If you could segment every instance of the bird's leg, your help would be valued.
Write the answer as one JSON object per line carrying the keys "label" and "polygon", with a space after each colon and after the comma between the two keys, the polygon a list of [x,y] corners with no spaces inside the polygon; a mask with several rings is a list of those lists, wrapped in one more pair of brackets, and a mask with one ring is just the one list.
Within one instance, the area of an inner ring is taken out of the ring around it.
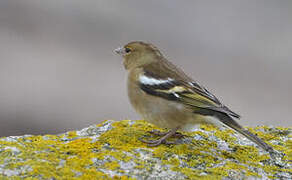
{"label": "bird's leg", "polygon": [[164,136],[157,140],[150,141],[149,139],[149,141],[142,139],[139,140],[141,141],[148,144],[148,146],[153,146],[151,147],[157,146],[161,144],[175,144],[172,142],[167,142],[166,139],[167,139],[177,133],[175,132],[180,128],[178,127],[172,129],[166,133],[165,134]]}
{"label": "bird's leg", "polygon": [[[148,131],[149,133],[159,136],[165,136],[168,132],[169,134],[169,131],[165,132],[162,132],[158,130],[153,129],[155,130]],[[180,138],[184,137],[184,135],[178,132],[174,132],[176,133],[171,136],[173,137]]]}

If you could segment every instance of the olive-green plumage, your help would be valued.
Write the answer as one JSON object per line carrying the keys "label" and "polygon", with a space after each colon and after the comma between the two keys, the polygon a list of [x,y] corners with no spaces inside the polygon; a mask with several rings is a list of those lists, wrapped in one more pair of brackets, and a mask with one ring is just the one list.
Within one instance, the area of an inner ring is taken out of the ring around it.
{"label": "olive-green plumage", "polygon": [[165,139],[175,135],[178,129],[189,130],[194,125],[201,123],[211,123],[217,125],[222,124],[231,128],[240,133],[270,153],[273,149],[259,138],[243,128],[233,119],[238,119],[241,117],[232,111],[224,105],[212,94],[205,88],[200,85],[178,68],[166,59],[155,46],[142,42],[132,42],[116,50],[117,53],[122,55],[124,59],[123,63],[128,72],[128,95],[131,103],[137,112],[147,121],[163,128],[167,128],[172,129],[167,133],[165,133],[163,137],[155,141],[144,141],[153,146],[168,142]]}

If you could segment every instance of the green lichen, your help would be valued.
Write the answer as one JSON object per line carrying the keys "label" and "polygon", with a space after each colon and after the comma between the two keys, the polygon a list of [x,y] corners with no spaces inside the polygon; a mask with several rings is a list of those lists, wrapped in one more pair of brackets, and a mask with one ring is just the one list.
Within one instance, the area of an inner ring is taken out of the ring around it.
{"label": "green lichen", "polygon": [[[137,121],[124,120],[117,122],[110,122],[106,121],[87,131],[97,130],[98,136],[91,132],[86,136],[79,136],[79,132],[73,131],[60,135],[28,136],[21,137],[8,140],[5,138],[0,139],[0,164],[4,165],[6,170],[16,170],[23,169],[16,175],[9,175],[5,174],[3,169],[0,179],[10,178],[15,179],[95,179],[98,177],[102,179],[129,179],[133,178],[126,172],[122,164],[131,162],[135,164],[132,168],[142,172],[139,176],[147,177],[147,173],[143,174],[142,171],[152,171],[156,169],[155,163],[160,162],[163,166],[162,170],[167,170],[180,173],[184,178],[195,179],[221,179],[224,177],[235,177],[241,175],[245,177],[256,177],[261,178],[260,174],[253,169],[261,168],[270,179],[277,178],[277,173],[292,173],[291,169],[278,166],[267,162],[271,160],[269,154],[261,152],[254,146],[237,144],[237,139],[231,130],[224,130],[208,125],[201,125],[202,131],[196,131],[189,133],[181,132],[186,135],[186,141],[176,145],[161,145],[157,147],[148,147],[138,139],[141,137],[148,138],[158,138],[147,132],[154,129],[163,130],[156,127],[141,120]],[[292,163],[292,142],[289,128],[271,128],[263,126],[248,129],[263,139],[277,150],[285,154],[282,160],[287,164]],[[218,148],[218,143],[214,140],[210,140],[210,134],[227,144],[229,149],[222,149]],[[99,132],[98,129],[103,127],[109,125],[112,127],[103,132]],[[279,142],[277,145],[270,142],[275,141]],[[105,172],[113,172],[113,176]],[[147,155],[149,159],[142,158]],[[198,139],[192,137],[201,137]]]}

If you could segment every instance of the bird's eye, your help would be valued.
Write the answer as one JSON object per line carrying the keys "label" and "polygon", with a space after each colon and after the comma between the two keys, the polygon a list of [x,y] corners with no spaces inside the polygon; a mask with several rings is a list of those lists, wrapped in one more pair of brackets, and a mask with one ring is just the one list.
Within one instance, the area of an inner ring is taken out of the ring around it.
{"label": "bird's eye", "polygon": [[128,53],[132,52],[131,51],[131,49],[129,48],[125,48],[125,52]]}

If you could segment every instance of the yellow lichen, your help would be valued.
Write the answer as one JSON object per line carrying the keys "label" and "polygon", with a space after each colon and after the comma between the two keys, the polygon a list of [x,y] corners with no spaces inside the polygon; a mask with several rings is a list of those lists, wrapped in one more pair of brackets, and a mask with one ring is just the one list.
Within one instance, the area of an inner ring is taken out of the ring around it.
{"label": "yellow lichen", "polygon": [[[290,169],[281,169],[280,167],[262,163],[270,158],[268,154],[261,154],[257,148],[253,146],[243,146],[236,144],[236,138],[231,134],[235,133],[231,130],[222,130],[210,125],[202,125],[201,128],[206,131],[210,132],[218,138],[226,142],[233,151],[219,150],[217,147],[217,142],[209,139],[209,135],[201,131],[189,132],[182,132],[191,142],[174,145],[162,145],[150,148],[139,140],[140,136],[151,139],[159,138],[147,132],[154,129],[163,130],[156,127],[141,120],[135,122],[127,120],[111,123],[112,129],[105,132],[99,136],[97,141],[92,141],[92,137],[79,137],[75,130],[62,135],[31,136],[18,139],[10,142],[0,139],[0,147],[12,147],[18,149],[20,153],[15,155],[13,151],[9,148],[0,152],[0,163],[2,164],[7,160],[6,157],[22,159],[24,161],[16,161],[6,164],[6,168],[14,169],[26,166],[32,169],[26,173],[26,179],[35,179],[39,178],[48,179],[52,178],[59,179],[96,179],[96,177],[103,179],[132,179],[124,175],[110,177],[99,169],[102,168],[123,174],[124,172],[120,166],[119,161],[128,162],[132,160],[135,164],[134,168],[143,170],[155,167],[155,164],[144,160],[136,150],[151,154],[152,158],[156,158],[161,160],[162,164],[166,165],[173,171],[177,171],[183,174],[190,179],[221,179],[228,176],[230,171],[243,173],[247,176],[260,177],[260,176],[246,167],[254,167],[261,168],[271,177],[278,172],[288,172],[292,173]],[[277,131],[268,134],[269,127],[262,127],[250,128],[248,129],[262,138],[276,149],[286,154],[284,160],[292,160],[292,146],[291,135],[287,136],[291,139],[278,145],[274,145],[268,142],[272,140],[280,140],[285,134],[278,133],[291,130],[287,128],[277,128]],[[101,166],[95,164],[95,159],[105,161]],[[231,159],[221,166],[213,166],[220,163],[226,159]],[[203,137],[196,141],[191,137]],[[101,128],[107,121],[96,126]],[[1,180],[6,178],[2,175],[0,175]]]}
{"label": "yellow lichen", "polygon": [[120,166],[118,162],[116,161],[111,161],[113,162],[108,162],[104,164],[105,168],[111,170],[115,170],[119,168]]}

